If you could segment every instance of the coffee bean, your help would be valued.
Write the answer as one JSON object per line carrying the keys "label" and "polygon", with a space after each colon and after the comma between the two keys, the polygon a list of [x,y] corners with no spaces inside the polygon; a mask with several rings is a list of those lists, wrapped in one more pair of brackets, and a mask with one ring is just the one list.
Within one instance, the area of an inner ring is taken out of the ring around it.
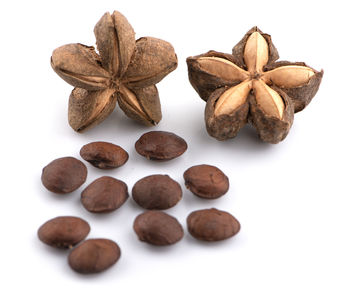
{"label": "coffee bean", "polygon": [[240,224],[237,219],[227,212],[221,211],[213,208],[211,209],[207,209],[195,211],[190,214],[187,218],[187,227],[190,234],[195,238],[205,241],[217,241],[226,239],[231,237],[235,235],[239,232],[240,228]]}
{"label": "coffee bean", "polygon": [[117,262],[121,255],[120,247],[113,241],[106,239],[90,239],[85,241],[75,248],[71,252],[68,258],[68,263],[72,269],[79,273],[86,274],[97,273],[103,271],[107,269]]}
{"label": "coffee bean", "polygon": [[180,156],[187,150],[187,144],[185,140],[173,133],[161,131],[154,131],[143,134],[135,144],[135,148],[138,153],[148,159],[153,160],[170,160]]}
{"label": "coffee bean", "polygon": [[101,169],[111,169],[119,167],[125,164],[129,157],[128,153],[121,147],[117,145],[111,143],[105,142],[93,142],[83,146],[80,151],[80,154],[82,158],[90,163],[94,166]]}
{"label": "coffee bean", "polygon": [[177,219],[163,212],[159,211],[147,211],[137,216],[134,222],[133,228],[137,235],[140,241],[143,241],[153,245],[159,246],[170,245],[175,243],[181,240],[184,234],[183,228]]}
{"label": "coffee bean", "polygon": [[129,198],[127,185],[123,182],[112,177],[104,176],[97,179],[87,186],[81,194],[81,201],[84,207],[89,211],[95,213],[101,213],[110,212],[116,210]]}
{"label": "coffee bean", "polygon": [[43,168],[42,173],[41,179],[44,186],[50,191],[56,193],[63,194],[72,192],[78,188],[86,181],[87,173],[87,169],[85,165],[79,160],[75,158],[71,157],[62,157],[64,158],[59,158],[53,161]]}
{"label": "coffee bean", "polygon": [[229,182],[228,178],[221,170],[214,166],[206,165],[198,165],[192,167],[185,171],[184,175],[185,183],[186,187],[192,192],[196,195],[202,198],[210,199],[214,199],[219,197],[223,195],[228,191],[229,187]]}
{"label": "coffee bean", "polygon": [[167,175],[152,175],[143,178],[138,181],[134,186],[132,190],[132,196],[136,203],[137,203],[142,207],[146,209],[167,209],[174,206],[181,200],[182,196],[182,190],[180,185],[175,181]]}
{"label": "coffee bean", "polygon": [[70,248],[78,243],[84,239],[88,235],[90,231],[90,227],[88,223],[84,220],[80,218],[71,216],[63,216],[54,218],[46,222],[39,228],[38,232],[38,236],[41,241],[48,245],[59,248]]}

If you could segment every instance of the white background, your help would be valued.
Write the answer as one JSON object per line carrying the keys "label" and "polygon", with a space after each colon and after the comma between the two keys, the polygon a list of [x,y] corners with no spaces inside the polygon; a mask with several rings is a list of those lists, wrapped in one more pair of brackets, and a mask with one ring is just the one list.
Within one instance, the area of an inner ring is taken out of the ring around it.
{"label": "white background", "polygon": [[[344,1],[185,1],[59,1],[3,1],[0,8],[1,51],[1,198],[1,234],[0,286],[5,287],[111,287],[350,287],[350,269],[349,122],[349,10]],[[227,53],[254,24],[271,35],[282,60],[303,61],[318,70],[325,69],[324,78],[318,93],[310,105],[296,117],[288,138],[278,145],[263,144],[257,137],[253,128],[245,127],[236,139],[220,142],[206,135],[203,117],[205,105],[188,82],[185,58],[213,49]],[[50,57],[53,49],[64,44],[78,42],[90,45],[95,43],[93,28],[104,12],[118,10],[126,16],[136,32],[136,37],[153,36],[172,42],[178,56],[179,67],[158,85],[164,118],[156,128],[145,128],[126,118],[119,108],[101,125],[83,134],[75,133],[67,123],[67,101],[72,88],[55,74],[50,66]],[[184,197],[177,206],[167,211],[185,225],[187,216],[192,210],[213,207],[231,212],[241,222],[242,230],[235,238],[219,243],[207,244],[194,240],[187,232],[183,240],[172,247],[158,248],[139,242],[132,229],[133,220],[142,210],[130,199],[117,211],[107,215],[92,215],[80,205],[80,193],[91,181],[103,175],[109,175],[127,182],[130,191],[137,179],[155,173],[168,174],[182,184]],[[89,237],[109,237],[120,245],[122,252],[121,260],[109,270],[98,275],[83,276],[71,271],[67,263],[68,252],[58,251],[41,243],[36,236],[37,229],[44,221],[60,215],[76,215],[88,220],[92,228]],[[40,182],[41,169],[53,159],[69,155],[78,157],[82,145],[97,140],[113,142],[125,148],[131,156],[126,165],[114,171],[101,171],[87,164],[89,171],[87,182],[75,192],[64,196],[47,192]],[[135,152],[134,144],[141,134],[151,130],[173,131],[187,140],[190,148],[181,158],[165,163],[148,162]],[[230,177],[230,192],[218,200],[202,200],[192,195],[183,185],[182,173],[190,166],[203,163],[216,165]]]}

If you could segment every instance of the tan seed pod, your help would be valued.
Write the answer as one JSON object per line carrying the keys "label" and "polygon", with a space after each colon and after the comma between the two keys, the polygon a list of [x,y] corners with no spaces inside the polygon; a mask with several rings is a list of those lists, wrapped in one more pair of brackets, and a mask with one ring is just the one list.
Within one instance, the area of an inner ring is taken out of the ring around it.
{"label": "tan seed pod", "polygon": [[95,26],[94,30],[99,54],[95,52],[94,47],[86,46],[79,44],[71,44],[60,47],[54,50],[51,60],[51,65],[55,72],[67,82],[75,87],[70,95],[68,119],[71,126],[76,132],[82,132],[102,122],[114,109],[117,102],[127,116],[149,126],[158,124],[162,117],[158,91],[155,85],[177,67],[177,59],[174,49],[170,43],[162,40],[150,37],[144,37],[135,41],[135,32],[125,17],[118,10],[111,13],[105,13]]}
{"label": "tan seed pod", "polygon": [[74,130],[78,132],[82,132],[95,126],[102,122],[106,118],[112,113],[116,105],[117,98],[114,89],[108,89],[95,91],[91,91],[80,88],[73,89],[69,99],[68,116],[69,124]]}
{"label": "tan seed pod", "polygon": [[94,49],[94,47],[87,46],[80,44],[68,44],[54,50],[51,59],[51,65],[55,72],[63,79],[73,86],[90,90],[98,90],[107,88],[110,84],[109,73],[98,64],[99,58]]}
{"label": "tan seed pod", "polygon": [[135,48],[135,33],[132,27],[127,20],[124,15],[115,10],[111,16],[108,12],[104,14],[100,20],[96,25],[94,29],[98,49],[101,56],[103,66],[113,75],[119,77],[124,74],[129,64],[130,60]]}
{"label": "tan seed pod", "polygon": [[144,37],[137,40],[135,53],[124,76],[123,81],[132,87],[146,87],[157,83],[163,79],[168,74],[177,68],[177,57],[171,44],[163,40],[151,37]]}

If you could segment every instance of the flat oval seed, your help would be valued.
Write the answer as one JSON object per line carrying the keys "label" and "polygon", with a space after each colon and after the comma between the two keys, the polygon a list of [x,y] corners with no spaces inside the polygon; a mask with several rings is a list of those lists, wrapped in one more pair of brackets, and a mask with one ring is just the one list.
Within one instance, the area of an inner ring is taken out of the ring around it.
{"label": "flat oval seed", "polygon": [[240,229],[240,223],[232,215],[227,212],[221,211],[214,208],[210,209],[207,209],[195,211],[190,214],[187,218],[187,227],[189,232],[194,238],[205,241],[218,241],[226,239],[232,237],[238,233]]}
{"label": "flat oval seed", "polygon": [[83,146],[80,151],[81,157],[97,168],[104,169],[111,169],[119,167],[125,164],[129,157],[128,153],[121,147],[117,145],[111,143],[105,142],[93,142]]}
{"label": "flat oval seed", "polygon": [[140,138],[135,144],[135,148],[138,153],[148,159],[153,160],[170,160],[180,156],[187,150],[187,144],[185,140],[173,133],[161,131],[154,131],[143,134]]}
{"label": "flat oval seed", "polygon": [[214,166],[204,164],[191,167],[184,172],[184,178],[186,187],[193,193],[201,198],[212,199],[218,198],[223,195],[228,191],[229,187],[229,182],[228,178],[221,170]]}
{"label": "flat oval seed", "polygon": [[90,239],[85,241],[74,249],[71,252],[68,258],[68,262],[71,268],[78,273],[87,274],[97,273],[105,270],[109,268],[119,260],[121,253],[119,246],[113,241],[106,239]]}
{"label": "flat oval seed", "polygon": [[127,185],[124,182],[108,176],[104,176],[97,179],[87,186],[81,194],[81,201],[84,207],[89,211],[95,213],[101,213],[110,212],[115,210],[119,208],[129,197]]}
{"label": "flat oval seed", "polygon": [[68,216],[63,216],[54,218],[46,222],[39,228],[38,232],[38,236],[41,241],[48,245],[59,248],[70,248],[78,243],[84,239],[88,235],[90,231],[90,227],[88,223],[84,220],[80,218],[76,217]]}
{"label": "flat oval seed", "polygon": [[175,181],[167,175],[153,175],[142,178],[138,181],[134,186],[132,190],[132,196],[136,203],[142,207],[146,209],[167,209],[174,206],[181,200],[182,196],[182,190],[180,185]]}
{"label": "flat oval seed", "polygon": [[134,222],[133,228],[137,235],[140,241],[143,241],[153,245],[160,246],[170,245],[175,243],[179,241],[183,238],[184,233],[183,229],[181,225],[177,220],[177,219],[163,212],[159,211],[147,211],[137,216]]}
{"label": "flat oval seed", "polygon": [[79,160],[75,158],[71,157],[62,157],[64,158],[59,158],[53,161],[43,168],[42,173],[41,180],[43,184],[49,191],[60,194],[63,194],[72,192],[78,188],[86,181],[87,173],[87,169],[85,165]]}

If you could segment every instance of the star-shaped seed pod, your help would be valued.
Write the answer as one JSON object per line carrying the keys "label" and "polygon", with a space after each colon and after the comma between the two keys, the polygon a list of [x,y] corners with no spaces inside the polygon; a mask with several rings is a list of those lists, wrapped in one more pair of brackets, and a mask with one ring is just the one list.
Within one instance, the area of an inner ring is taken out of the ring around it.
{"label": "star-shaped seed pod", "polygon": [[301,62],[294,63],[286,61],[275,62],[279,57],[278,53],[271,40],[270,35],[262,33],[257,27],[253,27],[233,49],[231,54],[212,51],[193,57],[187,57],[189,80],[194,88],[203,100],[207,102],[205,112],[206,127],[209,134],[219,140],[224,140],[235,137],[241,128],[248,122],[254,126],[263,142],[278,143],[286,137],[292,124],[295,113],[304,109],[309,103],[317,92],[323,75],[323,71],[319,72]]}
{"label": "star-shaped seed pod", "polygon": [[117,102],[126,115],[147,125],[156,125],[161,119],[161,107],[156,84],[177,67],[177,57],[171,44],[165,41],[150,37],[143,37],[135,41],[135,32],[125,17],[117,11],[112,14],[106,12],[96,25],[94,29],[99,54],[95,51],[94,47],[77,44],[70,44],[62,46],[54,50],[51,59],[51,65],[55,72],[67,82],[75,87],[70,95],[68,117],[69,123],[74,130],[81,132],[102,122],[114,109]]}

